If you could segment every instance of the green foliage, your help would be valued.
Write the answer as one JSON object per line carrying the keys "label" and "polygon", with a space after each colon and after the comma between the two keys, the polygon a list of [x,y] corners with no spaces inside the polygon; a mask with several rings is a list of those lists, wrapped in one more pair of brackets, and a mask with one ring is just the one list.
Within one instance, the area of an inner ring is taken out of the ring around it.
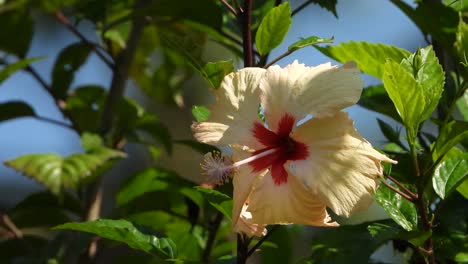
{"label": "green foliage", "polygon": [[36,115],[33,109],[27,104],[21,101],[11,101],[4,103],[0,103],[0,122],[1,122],[17,118],[26,117],[30,116],[31,117],[36,116]]}
{"label": "green foliage", "polygon": [[203,106],[193,106],[192,109],[192,114],[196,121],[199,122],[207,121],[211,113],[209,109]]}
{"label": "green foliage", "polygon": [[71,230],[85,232],[98,235],[101,237],[127,244],[131,248],[155,255],[164,259],[173,259],[177,257],[177,250],[175,245],[170,239],[164,238],[159,238],[156,236],[149,233],[142,228],[136,226],[130,222],[123,220],[99,219],[100,220],[78,223],[68,223],[57,226],[53,229],[60,230]]}
{"label": "green foliage", "polygon": [[412,231],[417,229],[418,217],[417,210],[414,204],[405,199],[388,188],[382,185],[377,191],[376,196],[376,200],[383,208],[393,220],[406,230],[408,231]]}
{"label": "green foliage", "polygon": [[230,59],[229,61],[225,61],[211,62],[206,63],[200,71],[202,75],[212,88],[216,89],[220,86],[223,79],[226,75],[234,71],[234,67],[233,63]]}
{"label": "green foliage", "polygon": [[396,47],[383,44],[374,44],[367,42],[359,42],[349,41],[351,42],[341,43],[336,46],[319,47],[315,46],[320,52],[342,63],[350,61],[355,61],[362,72],[369,74],[378,78],[382,78],[384,70],[384,63],[388,60],[398,63],[411,54],[407,51]]}
{"label": "green foliage", "polygon": [[458,56],[461,62],[466,63],[468,62],[468,26],[461,18],[460,21],[458,25],[458,29],[456,33],[456,37],[455,46],[457,53]]}
{"label": "green foliage", "polygon": [[418,50],[417,52],[402,60],[400,64],[393,61],[389,60],[384,64],[384,71],[382,79],[385,88],[407,128],[410,133],[409,137],[414,137],[419,129],[419,125],[433,112],[441,97],[444,84],[444,73],[432,48],[430,46],[426,48]]}
{"label": "green foliage", "polygon": [[297,50],[301,49],[305,47],[320,44],[327,43],[331,43],[334,41],[334,37],[328,38],[323,38],[315,36],[312,36],[307,38],[299,40],[288,46],[288,50],[289,52],[293,52]]}
{"label": "green foliage", "polygon": [[29,49],[30,43],[32,39],[34,26],[34,22],[27,10],[14,10],[10,11],[2,12],[0,16],[0,25],[2,25],[2,29],[0,33],[0,50],[9,53],[16,55],[20,58],[24,58],[26,54]]}
{"label": "green foliage", "polygon": [[82,138],[82,144],[87,153],[77,153],[65,158],[55,154],[36,154],[24,155],[12,160],[6,161],[5,165],[9,166],[22,173],[36,180],[42,184],[53,193],[58,194],[62,192],[64,188],[77,188],[81,185],[87,182],[92,181],[97,177],[111,165],[109,161],[125,157],[125,153],[104,147],[101,142],[96,145],[96,136],[84,134]]}
{"label": "green foliage", "polygon": [[454,120],[450,122],[443,126],[440,132],[439,136],[431,148],[432,156],[432,160],[436,161],[440,160],[451,148],[463,141],[468,139],[468,122]]}
{"label": "green foliage", "polygon": [[205,198],[207,199],[210,204],[211,205],[224,215],[227,219],[231,220],[231,215],[233,204],[232,198],[223,193],[213,189],[209,189],[201,187],[195,187],[195,188],[198,192],[202,193]]}
{"label": "green foliage", "polygon": [[461,154],[450,156],[442,161],[436,168],[432,180],[432,182],[435,192],[443,199],[450,195],[460,184],[468,178],[468,153],[463,153],[465,154]]}
{"label": "green foliage", "polygon": [[370,86],[364,89],[361,96],[360,100],[358,102],[359,105],[365,108],[388,116],[392,118],[397,121],[401,122],[401,118],[398,114],[383,85],[377,85],[375,86]]}
{"label": "green foliage", "polygon": [[284,3],[271,9],[266,15],[263,19],[261,23],[255,36],[255,43],[259,54],[263,56],[267,54],[276,47],[280,45],[287,33],[292,22],[291,15],[291,9],[288,2]]}
{"label": "green foliage", "polygon": [[311,2],[317,4],[321,7],[324,8],[329,11],[337,18],[338,18],[338,16],[336,10],[337,0],[310,0],[307,2]]}
{"label": "green foliage", "polygon": [[89,55],[91,50],[89,46],[82,42],[78,42],[68,46],[61,51],[56,60],[52,73],[52,91],[56,97],[61,98],[66,98],[67,93],[74,78],[75,73],[86,61]]}
{"label": "green foliage", "polygon": [[32,63],[44,59],[40,57],[34,57],[36,58],[31,58],[27,59],[19,60],[14,63],[7,65],[2,69],[0,71],[0,83],[1,83],[11,76],[13,74],[19,70],[20,70],[28,66]]}

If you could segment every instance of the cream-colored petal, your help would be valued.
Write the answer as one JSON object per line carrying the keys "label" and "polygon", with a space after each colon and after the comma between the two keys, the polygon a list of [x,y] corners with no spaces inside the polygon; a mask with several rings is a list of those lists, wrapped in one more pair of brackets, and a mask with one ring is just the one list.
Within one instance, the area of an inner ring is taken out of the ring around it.
{"label": "cream-colored petal", "polygon": [[313,118],[297,128],[292,138],[307,145],[309,152],[309,157],[305,160],[291,162],[291,172],[298,177],[306,188],[315,193],[337,214],[348,216],[352,213],[367,209],[372,201],[376,186],[376,177],[384,173],[380,161],[397,163],[375,150],[353,127],[353,121],[349,119],[347,113],[338,112],[331,116],[320,118]]}
{"label": "cream-colored petal", "polygon": [[[268,170],[261,172],[252,172],[252,168],[248,165],[239,167],[233,178],[233,203],[232,222],[234,227],[237,223],[241,214],[242,209],[246,202],[254,186],[260,179],[264,177]],[[234,161],[238,161],[246,158],[250,156],[250,153],[237,148],[232,148],[233,153],[232,157]]]}
{"label": "cream-colored petal", "polygon": [[293,176],[289,176],[287,182],[280,185],[276,185],[273,180],[269,172],[259,182],[253,190],[248,200],[248,211],[252,213],[252,222],[258,224],[304,224],[318,226],[335,226],[337,223],[330,223],[330,218],[327,213],[325,204],[311,192],[307,191],[301,183]]}
{"label": "cream-colored petal", "polygon": [[315,116],[326,115],[356,103],[358,100],[362,91],[363,82],[354,63],[348,63],[341,67],[333,66],[329,63],[319,65],[315,67],[307,67],[295,61],[294,63],[289,65],[282,69],[278,66],[269,67],[266,73],[260,84],[261,96],[261,102],[267,123],[272,130],[276,131],[279,119],[286,113],[291,114],[298,121],[310,114]]}
{"label": "cream-colored petal", "polygon": [[211,113],[208,121],[199,123],[195,122],[192,126],[195,138],[201,142],[218,146],[236,144],[253,147],[258,144],[252,134],[251,130],[255,121],[260,121],[258,114],[258,108],[260,103],[257,90],[261,79],[266,71],[261,68],[245,68],[228,75],[224,78],[219,89],[215,91],[217,102],[210,107]]}
{"label": "cream-colored petal", "polygon": [[254,223],[253,223],[252,219],[252,215],[251,213],[247,211],[248,206],[245,203],[244,205],[239,219],[233,228],[235,232],[244,233],[248,235],[249,236],[255,236],[259,237],[264,236],[267,234],[266,225],[262,225]]}

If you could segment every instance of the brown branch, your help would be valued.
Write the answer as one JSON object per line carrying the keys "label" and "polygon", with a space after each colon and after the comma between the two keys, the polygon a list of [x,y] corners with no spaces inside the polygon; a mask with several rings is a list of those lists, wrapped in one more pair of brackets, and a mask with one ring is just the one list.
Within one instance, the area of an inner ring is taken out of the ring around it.
{"label": "brown branch", "polygon": [[212,249],[213,249],[216,236],[217,232],[222,221],[224,217],[222,213],[218,211],[215,215],[214,219],[210,222],[210,225],[208,229],[209,235],[208,233],[208,238],[207,240],[205,249],[202,256],[202,263],[209,263],[209,261]]}
{"label": "brown branch", "polygon": [[233,14],[236,16],[237,16],[237,11],[228,3],[224,0],[220,0],[223,5]]}
{"label": "brown branch", "polygon": [[307,1],[305,2],[292,11],[291,16],[291,17],[295,15],[305,8],[306,7],[312,3],[312,1]]}
{"label": "brown branch", "polygon": [[381,181],[383,184],[394,192],[398,194],[407,200],[413,203],[415,202],[413,198],[409,195],[405,193],[404,193],[391,185],[388,182],[387,183],[385,178],[381,177],[382,179],[382,181]]}
{"label": "brown branch", "polygon": [[254,65],[253,58],[253,45],[251,28],[252,6],[252,0],[245,0],[244,5],[244,11],[239,15],[239,19],[242,27],[243,51],[244,55],[244,67],[251,67]]}
{"label": "brown branch", "polygon": [[278,228],[278,225],[274,225],[268,232],[268,233],[264,236],[248,251],[247,255],[248,257],[252,255],[262,244],[268,237],[272,235],[274,231]]}
{"label": "brown branch", "polygon": [[114,63],[110,60],[108,58],[105,54],[103,54],[97,44],[93,43],[86,38],[65,16],[61,11],[58,11],[54,13],[54,18],[55,16],[56,20],[62,24],[74,34],[92,50],[110,69],[114,70]]}
{"label": "brown branch", "polygon": [[418,199],[418,195],[413,192],[410,190],[400,182],[392,177],[392,176],[388,174],[384,174],[384,175],[404,191],[410,196],[411,196],[413,200]]}

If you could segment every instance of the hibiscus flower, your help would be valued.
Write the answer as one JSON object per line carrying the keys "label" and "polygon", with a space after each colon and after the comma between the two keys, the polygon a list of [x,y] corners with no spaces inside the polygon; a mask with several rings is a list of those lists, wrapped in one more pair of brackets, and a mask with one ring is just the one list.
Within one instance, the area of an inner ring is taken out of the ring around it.
{"label": "hibiscus flower", "polygon": [[214,91],[218,101],[211,107],[211,115],[208,121],[193,124],[194,136],[198,141],[220,147],[229,147],[230,154],[208,156],[203,166],[208,177],[224,182],[228,174],[233,176],[234,193],[232,222],[236,230],[252,235],[264,234],[263,227],[269,224],[304,224],[318,226],[337,225],[330,218],[326,210],[327,206],[338,215],[348,216],[353,213],[367,209],[372,201],[377,184],[376,178],[384,173],[380,161],[397,163],[377,151],[357,132],[347,113],[339,111],[356,103],[362,91],[363,82],[354,63],[348,63],[341,67],[333,66],[329,63],[313,67],[308,67],[296,61],[284,68],[274,66],[267,69],[255,68],[245,68],[226,76],[218,90]]}

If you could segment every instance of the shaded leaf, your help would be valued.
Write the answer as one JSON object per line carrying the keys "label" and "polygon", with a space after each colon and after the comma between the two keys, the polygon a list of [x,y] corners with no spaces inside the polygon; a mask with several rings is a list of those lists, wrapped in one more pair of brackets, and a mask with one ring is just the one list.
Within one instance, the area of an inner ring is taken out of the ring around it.
{"label": "shaded leaf", "polygon": [[438,138],[432,146],[431,150],[433,162],[434,161],[440,160],[450,149],[464,140],[468,139],[468,122],[454,120],[450,122],[443,126]]}
{"label": "shaded leaf", "polygon": [[260,55],[265,55],[279,45],[280,45],[287,33],[292,22],[291,15],[291,9],[288,2],[282,4],[273,8],[266,14],[261,23],[259,27],[255,36],[255,41],[256,47]]}
{"label": "shaded leaf", "polygon": [[358,102],[359,105],[365,108],[388,116],[401,123],[401,119],[386,91],[383,85],[377,85],[375,86],[370,86],[364,89],[361,96],[360,100]]}
{"label": "shaded leaf", "polygon": [[468,57],[468,25],[461,19],[460,19],[457,30],[456,35],[455,47],[457,52],[458,57],[461,62],[467,63]]}
{"label": "shaded leaf", "polygon": [[403,198],[385,186],[381,185],[378,189],[375,197],[377,202],[378,202],[393,220],[406,230],[409,231],[415,230],[417,227],[417,216],[418,218],[417,210],[414,204]]}
{"label": "shaded leaf", "polygon": [[217,148],[211,145],[210,145],[193,140],[178,140],[173,143],[185,145],[197,151],[202,154],[205,154],[212,151],[219,150]]}
{"label": "shaded leaf", "polygon": [[390,125],[382,120],[377,118],[378,124],[381,130],[384,135],[389,141],[390,142],[392,142],[404,149],[406,148],[402,143],[400,139],[400,132],[395,129]]}
{"label": "shaded leaf", "polygon": [[226,61],[210,62],[206,63],[201,70],[202,75],[212,88],[217,89],[226,75],[234,71],[234,66],[232,60],[228,60],[230,61]]}
{"label": "shaded leaf", "polygon": [[343,63],[350,61],[355,61],[360,70],[378,78],[382,78],[384,69],[384,63],[388,60],[398,63],[403,59],[409,56],[410,52],[396,47],[383,44],[375,44],[367,42],[359,42],[349,41],[351,42],[341,43],[339,45],[323,47],[313,46],[325,55]]}
{"label": "shaded leaf", "polygon": [[324,8],[332,13],[337,19],[338,17],[336,10],[337,0],[311,0],[310,2],[317,4],[323,8]]}
{"label": "shaded leaf", "polygon": [[458,109],[462,115],[465,121],[468,121],[468,90],[466,91],[465,91],[463,96],[458,99],[456,103]]}
{"label": "shaded leaf", "polygon": [[70,86],[74,79],[75,72],[85,63],[91,50],[89,46],[83,42],[79,42],[70,45],[64,48],[59,54],[55,62],[52,73],[52,79],[51,90],[54,95],[59,98],[66,98]]}
{"label": "shaded leaf", "polygon": [[11,101],[4,103],[0,103],[0,122],[9,120],[17,118],[32,116],[36,116],[36,115],[33,109],[27,104],[21,101]]}
{"label": "shaded leaf", "polygon": [[36,58],[32,58],[21,60],[19,60],[14,63],[10,64],[6,66],[2,69],[0,71],[0,84],[4,81],[17,71],[22,69],[26,67],[30,64],[37,61],[44,59],[43,57],[34,57]]}
{"label": "shaded leaf", "polygon": [[5,165],[11,167],[27,176],[31,177],[41,183],[53,193],[58,194],[65,188],[76,188],[100,175],[105,170],[109,167],[108,160],[126,157],[124,153],[101,146],[89,150],[85,153],[77,153],[65,158],[55,154],[34,154],[24,155],[12,160],[6,161]]}
{"label": "shaded leaf", "polygon": [[325,228],[311,239],[312,243],[312,255],[298,262],[302,264],[311,263],[317,264],[322,263],[331,263],[342,264],[349,263],[351,259],[353,263],[369,263],[369,259],[373,252],[389,239],[393,238],[398,232],[398,228],[393,226],[390,220],[384,220],[379,222],[369,223],[364,223],[357,225],[344,225],[334,228]]}
{"label": "shaded leaf", "polygon": [[170,154],[172,153],[172,138],[168,128],[153,115],[146,113],[140,115],[136,122],[135,127],[137,130],[145,132],[158,142],[162,143],[167,153]]}
{"label": "shaded leaf", "polygon": [[196,120],[198,122],[202,122],[207,121],[211,113],[209,109],[203,106],[196,106],[196,105],[192,107],[192,114]]}
{"label": "shaded leaf", "polygon": [[298,50],[305,47],[314,45],[319,44],[327,43],[331,43],[334,41],[334,37],[328,38],[323,38],[316,36],[313,36],[306,38],[295,42],[289,46],[288,47],[288,51],[291,52]]}
{"label": "shaded leaf", "polygon": [[286,226],[278,225],[280,226],[275,226],[275,230],[269,237],[267,242],[271,242],[269,247],[267,243],[262,244],[261,251],[261,255],[262,263],[291,263],[292,255],[293,257],[294,243],[293,237],[290,233],[290,229]]}
{"label": "shaded leaf", "polygon": [[203,196],[207,199],[209,203],[224,215],[227,219],[231,220],[231,215],[233,203],[232,198],[227,195],[223,193],[213,189],[209,189],[198,186],[194,187],[197,191],[198,191],[203,194]]}
{"label": "shaded leaf", "polygon": [[0,15],[0,25],[2,25],[2,30],[0,30],[0,49],[8,53],[14,54],[21,58],[24,58],[29,48],[33,35],[34,26],[34,22],[31,16],[27,10],[13,10],[5,12]]}
{"label": "shaded leaf", "polygon": [[435,40],[443,45],[446,49],[450,50],[455,40],[455,34],[458,23],[458,15],[456,11],[439,2],[427,1],[423,1],[419,2],[417,8],[415,9],[403,1],[399,0],[392,0],[390,1],[402,10],[421,30],[425,34],[429,34]]}
{"label": "shaded leaf", "polygon": [[123,243],[134,249],[143,251],[150,254],[156,255],[164,259],[175,258],[177,255],[176,245],[169,239],[165,238],[160,238],[141,230],[141,228],[137,227],[129,221],[123,220],[97,219],[99,220],[79,223],[68,223],[54,227],[55,230],[72,230],[95,234],[101,237]]}
{"label": "shaded leaf", "polygon": [[101,118],[102,112],[102,107],[104,103],[106,96],[106,91],[103,87],[91,85],[87,86],[83,86],[76,88],[66,100],[66,111],[69,113],[73,120],[75,125],[79,128],[80,131],[98,132],[100,127]]}
{"label": "shaded leaf", "polygon": [[461,183],[467,179],[468,175],[468,153],[458,154],[460,155],[451,156],[443,160],[436,168],[432,180],[433,186],[436,193],[443,199],[450,195]]}

